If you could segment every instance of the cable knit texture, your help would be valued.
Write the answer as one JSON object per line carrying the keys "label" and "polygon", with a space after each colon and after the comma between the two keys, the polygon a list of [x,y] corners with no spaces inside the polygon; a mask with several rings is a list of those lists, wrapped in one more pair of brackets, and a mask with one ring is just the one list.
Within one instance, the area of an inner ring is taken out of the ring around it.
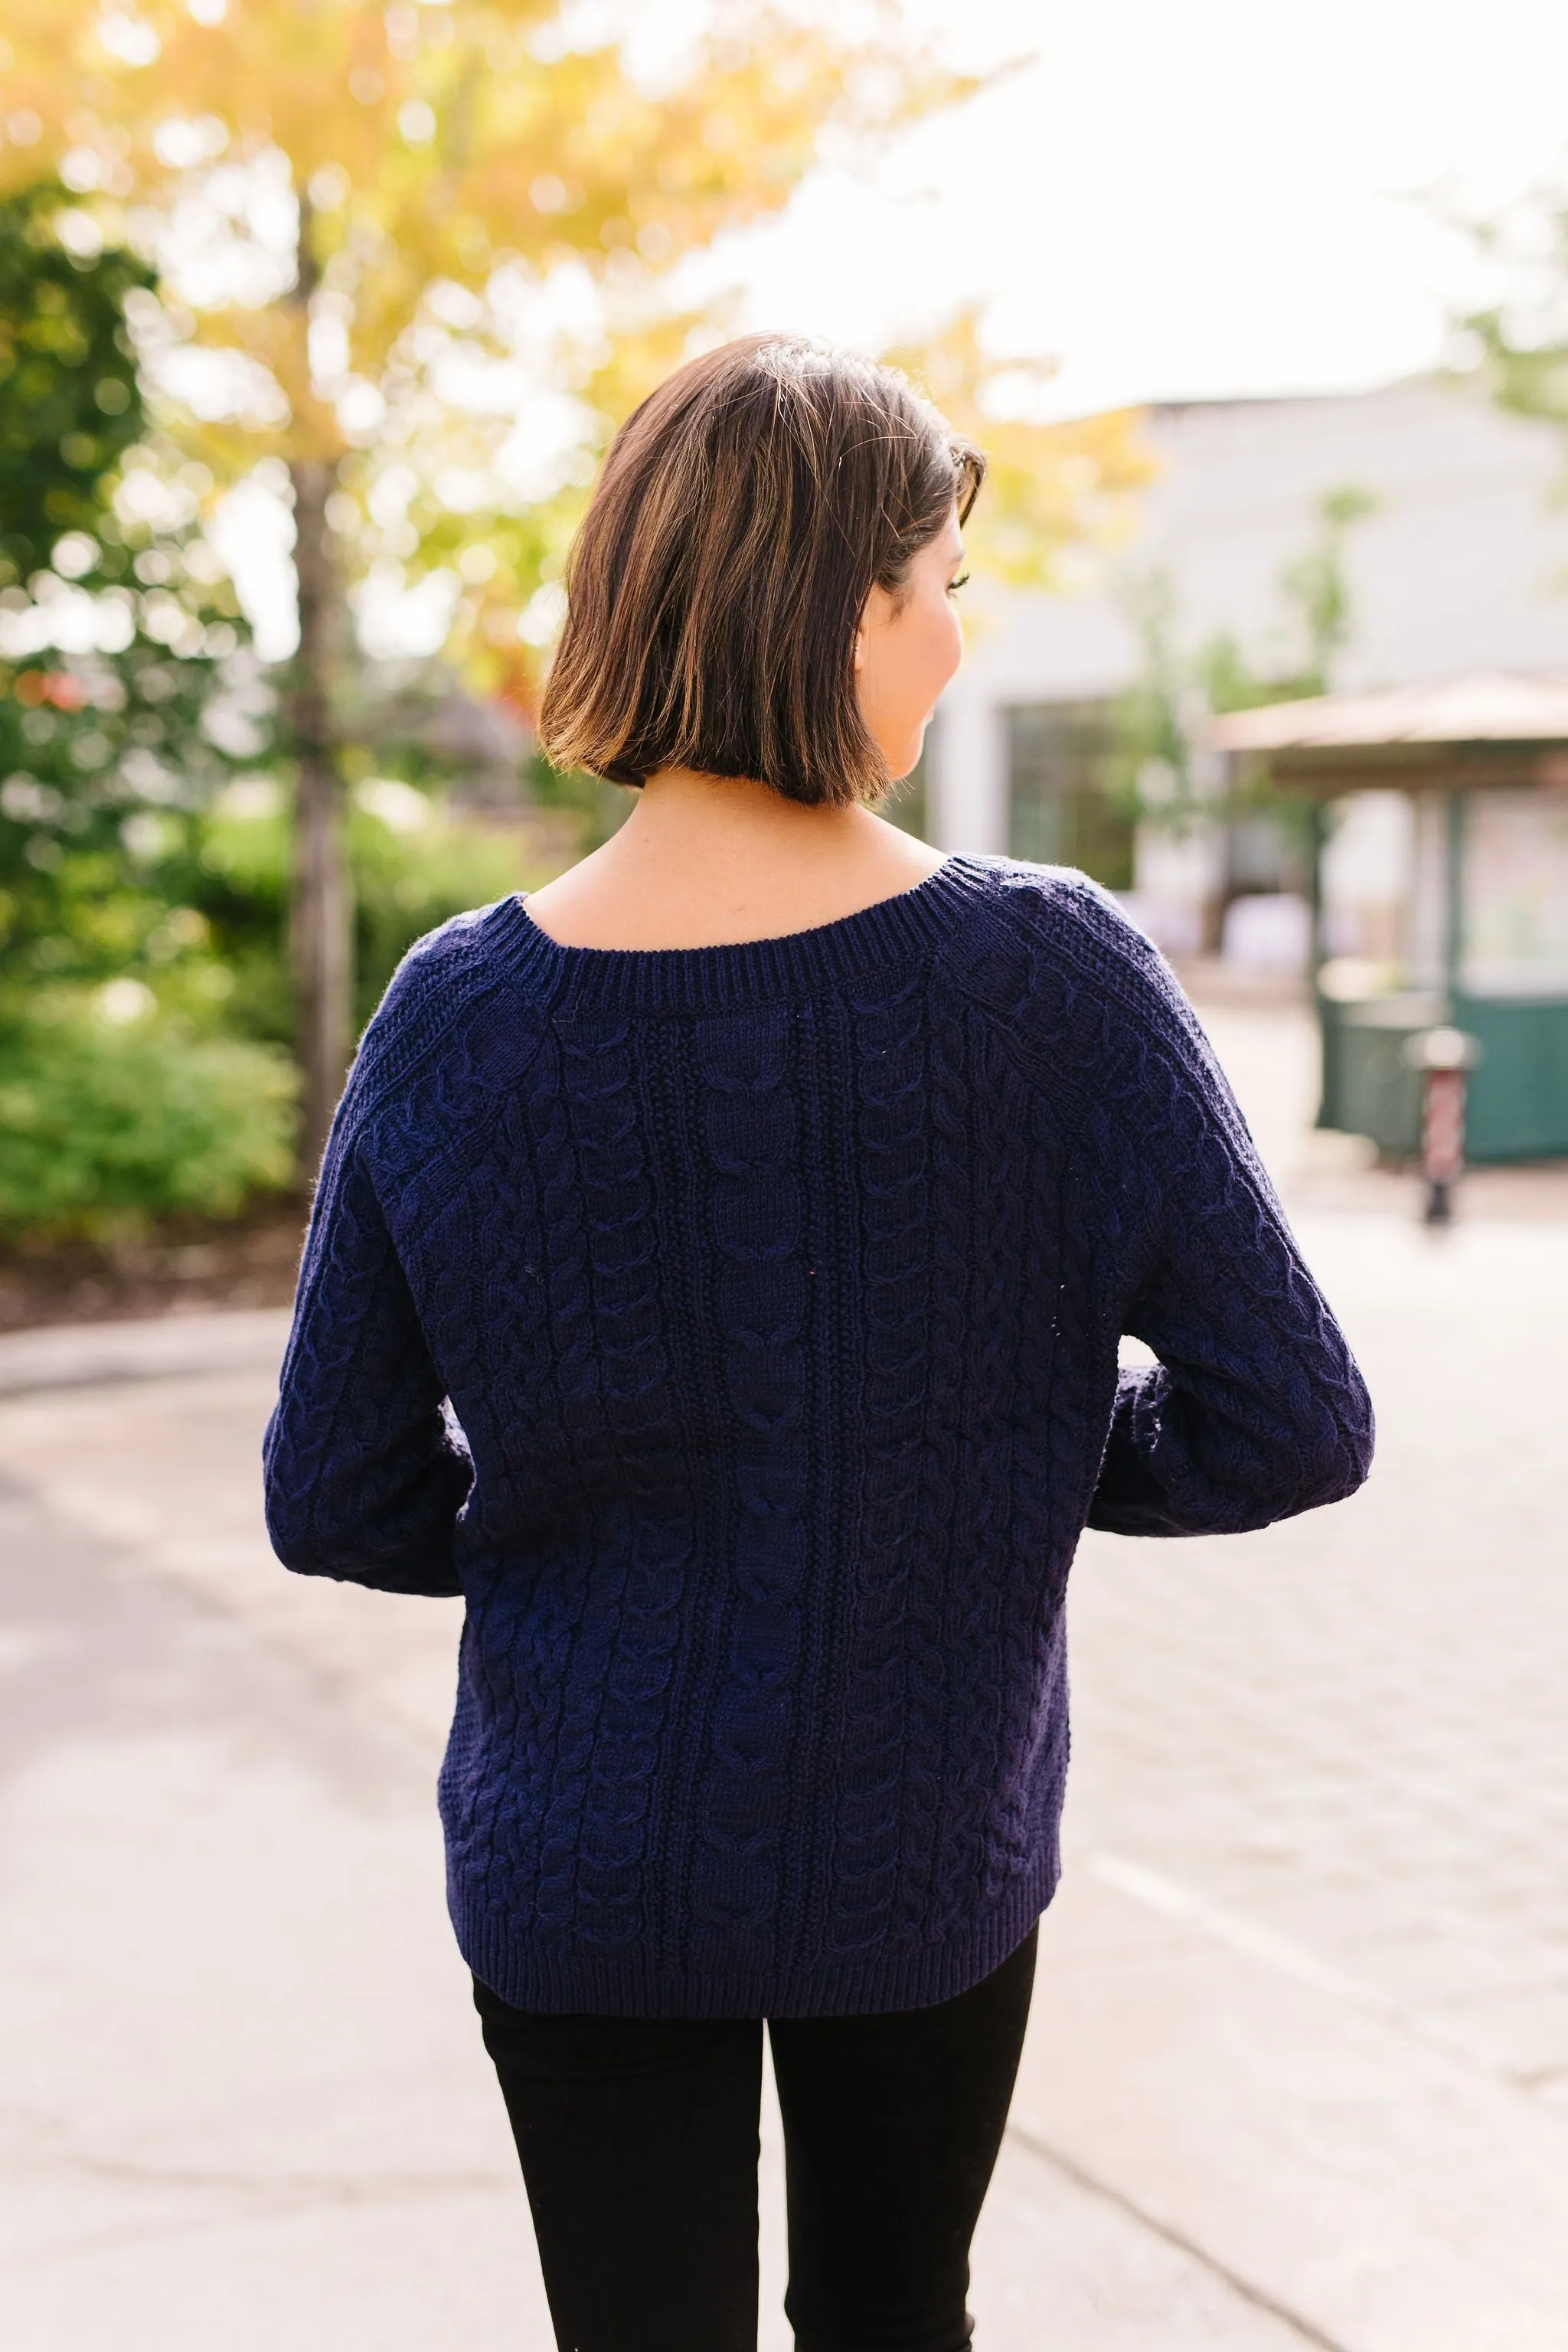
{"label": "cable knit texture", "polygon": [[[289,1567],[399,1592],[464,1595],[457,1711],[440,1783],[452,1914],[465,1958],[509,2002],[538,2011],[658,2015],[833,2015],[933,2004],[976,1982],[1018,1944],[1053,1893],[1068,1747],[1064,1588],[1082,1527],[1157,1537],[1254,1528],[1349,1494],[1370,1465],[1372,1409],[1348,1348],[1300,1255],[1226,1082],[1173,975],[1106,895],[1079,874],[998,858],[952,858],[918,887],[820,929],[736,946],[646,951],[559,947],[514,898],[445,926],[409,952],[364,1038],[326,1153],[266,1462],[268,1524]],[[1159,1362],[1118,1372],[1121,1334],[1143,1339]]]}

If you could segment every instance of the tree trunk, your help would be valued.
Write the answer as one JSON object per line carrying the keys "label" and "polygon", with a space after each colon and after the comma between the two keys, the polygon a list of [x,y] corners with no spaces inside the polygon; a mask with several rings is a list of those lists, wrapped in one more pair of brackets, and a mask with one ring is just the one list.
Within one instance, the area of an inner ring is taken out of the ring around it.
{"label": "tree trunk", "polygon": [[333,736],[331,687],[342,621],[341,585],[328,532],[326,508],[334,479],[332,467],[323,460],[293,464],[300,643],[288,716],[296,761],[295,873],[291,929],[302,1098],[300,1166],[307,1181],[314,1180],[350,1058],[352,1041],[352,887],[346,856],[343,790]]}

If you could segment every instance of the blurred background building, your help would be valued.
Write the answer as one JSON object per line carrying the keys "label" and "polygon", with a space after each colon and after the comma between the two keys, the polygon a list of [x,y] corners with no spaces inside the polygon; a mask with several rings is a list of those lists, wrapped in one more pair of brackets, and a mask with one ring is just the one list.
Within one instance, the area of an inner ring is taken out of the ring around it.
{"label": "blurred background building", "polygon": [[[1252,699],[1286,692],[1311,660],[1300,596],[1289,593],[1321,530],[1325,501],[1353,499],[1361,510],[1342,534],[1342,614],[1322,683],[1344,689],[1405,686],[1473,671],[1568,669],[1568,510],[1554,495],[1562,472],[1562,443],[1549,425],[1503,413],[1468,382],[1429,377],[1346,396],[1171,404],[1151,410],[1144,428],[1158,465],[1131,541],[1101,584],[1080,595],[992,597],[984,603],[964,669],[945,698],[929,755],[929,826],[944,846],[1073,862],[1124,895],[1157,940],[1180,959],[1224,950],[1233,966],[1305,974],[1309,953],[1307,855],[1300,826],[1273,810],[1204,814],[1224,780],[1199,740],[1191,743],[1193,804],[1173,814],[1156,773],[1131,791],[1124,735],[1154,663],[1230,645],[1246,663]],[[1323,868],[1329,952],[1392,966],[1421,961],[1406,926],[1416,847],[1413,808],[1402,793],[1360,793],[1340,803]],[[1162,590],[1172,648],[1152,647],[1145,617],[1151,582]],[[1198,738],[1208,700],[1200,698],[1187,721]]]}

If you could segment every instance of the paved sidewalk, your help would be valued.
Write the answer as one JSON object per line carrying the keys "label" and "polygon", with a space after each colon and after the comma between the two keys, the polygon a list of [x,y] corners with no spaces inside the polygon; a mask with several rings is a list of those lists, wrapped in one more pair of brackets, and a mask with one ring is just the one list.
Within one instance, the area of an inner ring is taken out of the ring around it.
{"label": "paved sidewalk", "polygon": [[[9,2063],[0,2137],[6,2342],[19,2352],[403,2352],[458,2340],[475,2352],[546,2352],[551,2341],[511,2151],[444,1918],[432,1787],[450,1697],[457,1609],[289,1579],[273,1564],[257,1522],[252,1460],[272,1373],[231,1363],[126,1385],[40,1387],[0,1404],[0,1657],[16,1693],[0,1741],[0,1863],[8,1888],[0,1969]],[[985,2221],[976,2290],[991,2352],[1035,2352],[1047,2299],[1055,2345],[1273,2352],[1300,2339],[1265,2318],[1221,2276],[1016,2138],[1009,2147]],[[784,2352],[781,2168],[771,2115],[764,2163],[764,2352]]]}
{"label": "paved sidewalk", "polygon": [[1562,1527],[1562,1385],[1551,1367],[1568,1314],[1568,1228],[1477,1225],[1437,1239],[1382,1221],[1323,1220],[1303,1234],[1366,1366],[1380,1409],[1380,1459],[1366,1490],[1344,1507],[1245,1538],[1162,1546],[1089,1538],[1074,1571],[1076,1735],[1067,1893],[1053,1925],[1050,1997],[1039,2008],[1017,2124],[1349,2352],[1544,2352],[1568,2342],[1568,1767],[1562,1701],[1568,1676],[1568,1551]]}
{"label": "paved sidewalk", "polygon": [[[1383,1425],[1374,1478],[1349,1505],[1248,1538],[1161,1545],[1089,1538],[1074,1575],[1075,1751],[1066,1884],[1044,1930],[1040,1985],[1012,2130],[975,2252],[981,2352],[1561,2352],[1568,2335],[1568,1784],[1562,1719],[1568,1653],[1559,1336],[1568,1319],[1568,1223],[1478,1219],[1435,1241],[1401,1216],[1313,1212],[1300,1229],[1368,1366]],[[258,1521],[255,1460],[281,1319],[256,1317],[0,1342],[0,2013],[7,2058],[0,2120],[0,2261],[6,2352],[548,2352],[551,2342],[512,2155],[445,1920],[432,1784],[452,1687],[457,1608],[290,1579],[271,1561]],[[763,2352],[785,2352],[776,2130],[768,2126]],[[1248,1107],[1279,1166],[1290,1120],[1261,1090]]]}

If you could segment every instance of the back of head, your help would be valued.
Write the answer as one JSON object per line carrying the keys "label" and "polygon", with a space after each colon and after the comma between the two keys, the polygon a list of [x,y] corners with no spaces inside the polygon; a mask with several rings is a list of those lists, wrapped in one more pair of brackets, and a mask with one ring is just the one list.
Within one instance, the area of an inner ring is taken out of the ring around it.
{"label": "back of head", "polygon": [[983,479],[984,460],[897,372],[803,338],[756,334],[727,344],[681,367],[634,412],[613,443],[567,566],[567,614],[541,712],[541,742],[551,760],[634,786],[667,766],[759,780],[797,802],[845,803],[876,795],[889,782],[884,763],[860,717],[853,667],[856,630],[874,584],[897,595],[914,556],[940,532],[954,505],[964,518]]}

